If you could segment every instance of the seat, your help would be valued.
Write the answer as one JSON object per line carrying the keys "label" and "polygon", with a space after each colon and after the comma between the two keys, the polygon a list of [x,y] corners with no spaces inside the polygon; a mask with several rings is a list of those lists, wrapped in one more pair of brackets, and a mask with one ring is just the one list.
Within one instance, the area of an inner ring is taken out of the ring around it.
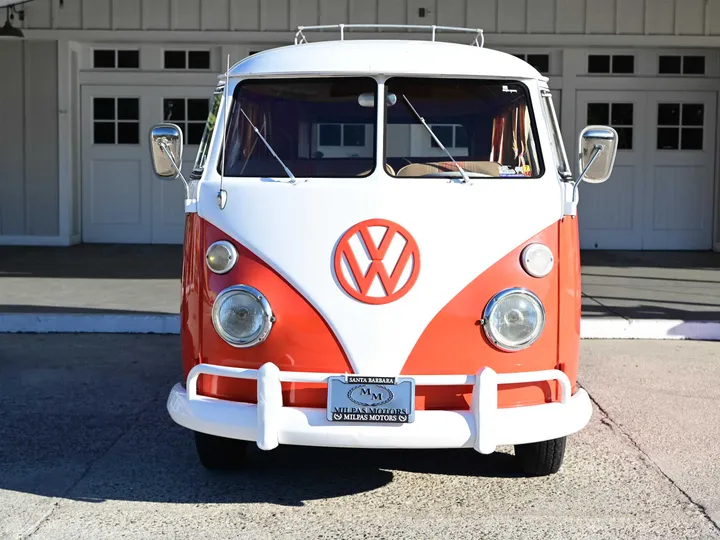
{"label": "seat", "polygon": [[398,177],[421,177],[430,174],[434,174],[444,172],[448,172],[448,169],[441,168],[438,163],[412,163],[401,168],[396,175]]}
{"label": "seat", "polygon": [[[415,163],[402,167],[396,176],[400,177],[421,177],[426,175],[458,171],[456,165],[451,162],[431,162],[427,163]],[[457,163],[467,172],[487,175],[493,177],[499,177],[501,168],[499,163],[487,161],[470,161],[460,162]]]}

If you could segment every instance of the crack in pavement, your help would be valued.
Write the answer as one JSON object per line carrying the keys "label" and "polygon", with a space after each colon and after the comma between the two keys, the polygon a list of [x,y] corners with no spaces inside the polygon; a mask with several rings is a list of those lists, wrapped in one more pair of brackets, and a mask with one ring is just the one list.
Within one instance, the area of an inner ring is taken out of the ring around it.
{"label": "crack in pavement", "polygon": [[[61,502],[66,499],[67,495],[87,476],[96,464],[109,454],[112,450],[127,433],[136,425],[139,418],[161,399],[165,399],[159,390],[155,397],[149,401],[147,405],[129,418],[124,428],[118,436],[113,439],[105,450],[96,457],[87,462],[86,467],[76,480],[69,485],[59,496],[53,497],[50,507],[46,513],[41,516],[38,520],[16,536],[16,540],[26,540],[32,537],[43,525],[49,521],[52,516],[59,507]],[[170,380],[168,384],[173,384]]]}
{"label": "crack in pavement", "polygon": [[613,420],[607,410],[603,408],[595,398],[588,392],[592,403],[596,406],[603,416],[601,422],[627,439],[630,443],[641,455],[643,459],[649,463],[651,467],[657,471],[662,476],[688,500],[702,515],[706,520],[710,522],[716,531],[720,534],[720,526],[709,514],[705,506],[694,500],[692,496],[685,490],[681,487],[667,474],[663,470],[637,442],[632,437],[629,432],[622,428],[622,426]]}

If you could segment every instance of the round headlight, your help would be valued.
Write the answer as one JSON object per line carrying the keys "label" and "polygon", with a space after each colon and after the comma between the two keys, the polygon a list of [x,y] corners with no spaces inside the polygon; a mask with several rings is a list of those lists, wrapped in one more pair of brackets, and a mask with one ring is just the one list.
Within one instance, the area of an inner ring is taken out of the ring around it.
{"label": "round headlight", "polygon": [[212,315],[213,324],[218,334],[231,345],[239,348],[253,346],[265,340],[270,332],[274,319],[270,305],[263,295],[257,290],[244,284],[228,288],[218,295],[213,306]]}
{"label": "round headlight", "polygon": [[521,263],[525,271],[530,275],[537,278],[541,278],[547,276],[551,271],[554,265],[554,257],[552,252],[548,247],[543,244],[536,243],[529,245],[523,249],[521,256]]}
{"label": "round headlight", "polygon": [[490,341],[500,349],[508,351],[516,351],[529,347],[540,335],[545,325],[545,313],[543,305],[536,295],[526,290],[516,288],[502,291],[493,298],[486,307],[482,324],[485,332]]}
{"label": "round headlight", "polygon": [[217,274],[224,274],[230,271],[234,266],[237,261],[238,256],[235,248],[230,242],[224,241],[219,241],[212,244],[208,249],[206,255],[206,262],[211,271]]}

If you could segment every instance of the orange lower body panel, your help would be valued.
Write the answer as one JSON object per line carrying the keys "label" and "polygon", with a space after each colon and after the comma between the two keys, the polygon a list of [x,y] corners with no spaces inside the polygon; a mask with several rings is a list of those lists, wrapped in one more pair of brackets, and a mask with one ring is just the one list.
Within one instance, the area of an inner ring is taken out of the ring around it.
{"label": "orange lower body panel", "polygon": [[[328,324],[306,299],[266,263],[218,229],[196,216],[191,216],[187,230],[185,260],[194,262],[184,266],[183,279],[184,294],[182,321],[183,363],[186,377],[192,366],[200,362],[233,367],[256,369],[268,362],[274,362],[281,371],[333,373],[353,373],[351,364]],[[568,286],[559,289],[560,275],[557,264],[549,276],[539,279],[530,277],[520,266],[520,253],[527,244],[540,241],[551,248],[558,262],[562,261],[561,249],[572,244],[572,231],[557,223],[525,242],[479,276],[446,305],[432,320],[409,355],[401,375],[408,376],[430,374],[474,374],[486,365],[500,373],[556,369],[561,363],[575,385],[579,335],[559,333],[558,316],[562,305],[576,301],[561,298],[572,292]],[[542,300],[548,315],[544,331],[538,341],[526,350],[510,353],[499,351],[488,342],[479,323],[485,306],[496,293],[509,287],[523,287],[533,291]],[[279,316],[267,341],[253,348],[237,349],[224,342],[216,333],[211,322],[211,312],[216,296],[227,287],[241,282],[262,290]],[[416,410],[466,410],[470,405],[472,386],[416,387]],[[256,382],[204,375],[199,379],[199,394],[228,400],[257,403]],[[500,386],[499,391],[499,407],[509,407],[546,403],[555,400],[558,394],[557,382]],[[327,388],[321,384],[283,383],[283,403],[288,406],[322,408],[327,405]],[[212,274],[204,263],[204,254],[210,244],[219,240],[232,241],[238,250],[239,261],[227,275]],[[571,356],[558,361],[559,351],[567,351]],[[578,344],[561,342],[560,337],[571,341],[577,338]]]}

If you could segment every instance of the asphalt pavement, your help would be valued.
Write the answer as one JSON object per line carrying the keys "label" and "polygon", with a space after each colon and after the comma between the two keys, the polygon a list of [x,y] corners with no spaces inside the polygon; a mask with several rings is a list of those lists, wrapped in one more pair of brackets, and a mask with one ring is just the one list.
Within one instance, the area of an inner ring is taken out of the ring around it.
{"label": "asphalt pavement", "polygon": [[208,473],[197,462],[190,434],[172,423],[164,409],[167,392],[180,376],[178,336],[68,335],[0,335],[0,538],[65,539],[223,538],[280,539],[323,538],[478,538],[720,539],[720,470],[714,453],[720,445],[717,408],[720,343],[630,342],[584,342],[581,381],[598,405],[589,427],[571,438],[565,464],[558,475],[540,479],[520,477],[509,449],[485,457],[471,451],[366,451],[283,447],[268,453],[253,449],[247,470],[230,474]]}

